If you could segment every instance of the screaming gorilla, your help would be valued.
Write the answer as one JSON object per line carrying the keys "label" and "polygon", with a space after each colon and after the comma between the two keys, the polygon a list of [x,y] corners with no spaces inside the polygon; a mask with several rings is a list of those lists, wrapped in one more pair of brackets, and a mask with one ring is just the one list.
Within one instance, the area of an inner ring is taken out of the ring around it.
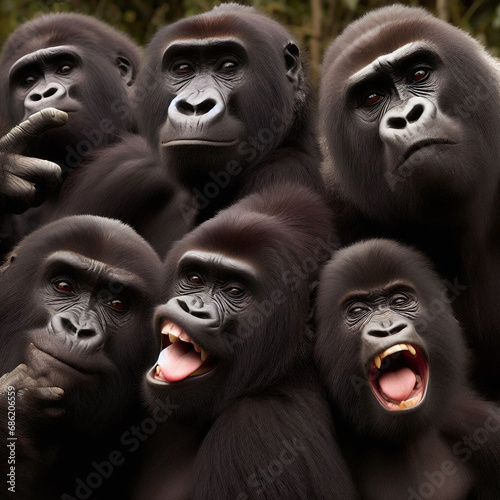
{"label": "screaming gorilla", "polygon": [[278,23],[252,8],[227,3],[204,14],[181,20],[160,30],[153,39],[146,53],[144,68],[138,78],[135,92],[139,113],[140,129],[155,150],[159,150],[164,167],[195,195],[200,221],[206,220],[217,210],[249,193],[278,182],[296,182],[317,190],[322,188],[318,164],[320,159],[312,122],[312,98],[297,45],[288,31]]}
{"label": "screaming gorilla", "polygon": [[[39,229],[23,240],[1,269],[0,296],[0,373],[5,374],[0,380],[3,406],[7,387],[12,386],[16,389],[16,425],[18,470],[20,498],[53,498],[67,489],[75,489],[75,477],[84,473],[94,459],[116,447],[112,440],[123,431],[124,426],[139,415],[139,379],[144,370],[154,359],[155,343],[150,322],[159,288],[158,277],[161,266],[159,258],[144,240],[130,228],[116,221],[90,216],[80,216],[65,219]],[[2,405],[2,432],[7,432],[7,411]]]}
{"label": "screaming gorilla", "polygon": [[[142,55],[141,50],[131,39],[103,22],[80,14],[65,13],[41,16],[22,25],[10,35],[3,48],[0,60],[0,122],[3,127],[15,127],[0,140],[0,213],[20,213],[41,203],[57,186],[62,170],[66,173],[88,160],[89,154],[98,148],[115,141],[123,131],[134,129],[135,124],[130,105],[130,91],[136,76]],[[13,235],[11,243],[39,225],[37,219],[44,212],[43,208],[28,217],[9,218],[2,223],[3,232]]]}
{"label": "screaming gorilla", "polygon": [[414,250],[389,240],[369,240],[340,250],[324,268],[320,281],[317,303],[317,339],[315,357],[335,410],[333,414],[340,442],[363,500],[390,500],[432,498],[443,500],[462,500],[496,498],[500,491],[498,467],[500,460],[500,409],[476,396],[467,385],[467,352],[460,327],[451,310],[446,291],[424,257]]}
{"label": "screaming gorilla", "polygon": [[[155,310],[155,327],[163,345],[158,360],[145,378],[145,393],[153,408],[157,399],[176,405],[175,423],[168,424],[164,439],[156,439],[137,489],[143,498],[245,499],[258,497],[263,499],[336,498],[354,498],[353,487],[333,436],[328,409],[311,363],[310,298],[319,267],[337,243],[330,231],[328,211],[318,195],[300,187],[283,185],[248,197],[198,227],[172,249],[164,265],[170,300]],[[178,438],[180,426],[184,437]],[[193,432],[198,441],[193,445]]]}
{"label": "screaming gorilla", "polygon": [[320,97],[321,127],[327,149],[325,173],[338,221],[337,228],[344,243],[370,236],[390,237],[416,246],[429,256],[456,295],[454,306],[480,362],[474,372],[481,390],[493,397],[500,397],[500,341],[497,333],[500,327],[500,315],[497,307],[500,270],[499,209],[500,153],[500,91],[498,64],[479,43],[462,31],[438,19],[421,9],[392,6],[371,13],[350,25],[331,45],[325,58]]}

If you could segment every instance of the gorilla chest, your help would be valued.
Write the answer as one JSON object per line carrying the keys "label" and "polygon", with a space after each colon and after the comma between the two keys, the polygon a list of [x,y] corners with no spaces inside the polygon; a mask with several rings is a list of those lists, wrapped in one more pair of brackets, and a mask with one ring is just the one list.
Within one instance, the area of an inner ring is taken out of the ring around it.
{"label": "gorilla chest", "polygon": [[429,498],[436,500],[467,500],[472,490],[473,484],[473,477],[471,473],[455,454],[446,442],[437,435],[421,439],[404,450],[382,450],[371,447],[363,453],[361,461],[354,465],[355,472],[358,476],[357,481],[362,499],[371,500],[421,500]]}

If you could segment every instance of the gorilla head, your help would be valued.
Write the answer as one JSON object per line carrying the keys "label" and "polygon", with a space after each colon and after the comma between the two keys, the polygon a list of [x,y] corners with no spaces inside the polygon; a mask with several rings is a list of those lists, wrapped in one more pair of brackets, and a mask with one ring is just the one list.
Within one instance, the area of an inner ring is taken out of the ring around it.
{"label": "gorilla head", "polygon": [[154,341],[150,327],[150,317],[158,289],[159,259],[150,246],[129,227],[114,220],[88,216],[78,216],[59,220],[36,231],[22,241],[2,268],[0,287],[0,328],[2,332],[0,362],[1,373],[9,372],[22,362],[32,371],[32,377],[48,378],[52,386],[64,388],[65,394],[63,404],[69,421],[79,429],[93,429],[94,434],[103,426],[123,417],[125,410],[137,394],[138,380],[142,371],[154,355]]}
{"label": "gorilla head", "polygon": [[311,287],[320,266],[336,243],[332,238],[328,212],[319,196],[298,186],[281,186],[246,198],[195,229],[173,248],[164,264],[164,275],[168,280],[168,302],[156,309],[155,328],[162,341],[162,349],[157,363],[146,376],[146,392],[149,399],[170,397],[179,407],[178,413],[183,416],[213,418],[227,401],[235,397],[264,389],[280,380],[303,360],[310,347],[311,337],[307,321],[309,317]]}
{"label": "gorilla head", "polygon": [[129,91],[139,67],[141,52],[139,47],[126,36],[104,23],[85,15],[65,13],[45,15],[34,19],[20,26],[8,39],[3,48],[0,64],[0,121],[5,125],[14,126],[42,109],[53,107],[70,114],[66,126],[45,132],[28,153],[32,156],[71,166],[91,150],[110,142],[122,131],[131,128],[134,123],[130,112]]}
{"label": "gorilla head", "polygon": [[315,142],[309,124],[309,110],[311,102],[298,48],[291,35],[284,27],[252,8],[232,4],[219,6],[207,13],[181,20],[160,30],[153,39],[146,53],[144,69],[139,76],[135,90],[140,116],[140,127],[155,149],[160,148],[165,164],[184,185],[201,187],[209,181],[218,181],[226,187],[229,183],[234,184],[236,176],[259,163],[272,161],[272,153],[279,148],[291,148],[308,151]]}
{"label": "gorilla head", "polygon": [[336,253],[323,270],[318,291],[317,312],[318,335],[315,350],[315,356],[331,397],[344,419],[360,433],[376,439],[401,439],[438,425],[447,414],[452,400],[458,396],[466,381],[465,346],[459,325],[452,312],[444,288],[424,257],[416,251],[389,240],[368,240],[343,249]]}
{"label": "gorilla head", "polygon": [[473,203],[488,207],[497,184],[500,143],[496,133],[500,126],[500,100],[497,64],[481,45],[465,33],[421,9],[392,6],[372,12],[353,23],[330,46],[324,60],[320,102],[322,131],[343,192],[359,209],[382,222],[398,219],[411,219],[433,223],[451,219],[460,220]]}

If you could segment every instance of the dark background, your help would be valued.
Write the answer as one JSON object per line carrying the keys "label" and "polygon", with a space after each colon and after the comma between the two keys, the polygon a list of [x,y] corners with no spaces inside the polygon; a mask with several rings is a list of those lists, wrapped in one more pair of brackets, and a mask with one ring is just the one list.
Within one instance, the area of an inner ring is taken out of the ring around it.
{"label": "dark background", "polygon": [[[4,42],[7,36],[20,24],[39,13],[60,12],[70,11],[90,14],[108,22],[127,32],[142,45],[146,45],[158,28],[179,18],[205,12],[221,2],[216,0],[0,0],[0,47]],[[348,23],[371,9],[392,3],[379,0],[248,0],[237,2],[247,5],[251,5],[270,15],[287,26],[296,36],[309,54],[313,76],[316,80],[319,71],[323,52],[329,41],[335,37]],[[484,43],[494,55],[500,55],[500,2],[496,0],[478,0],[472,1],[439,0],[435,1],[404,1],[398,2],[408,5],[425,7],[440,17],[468,31]]]}

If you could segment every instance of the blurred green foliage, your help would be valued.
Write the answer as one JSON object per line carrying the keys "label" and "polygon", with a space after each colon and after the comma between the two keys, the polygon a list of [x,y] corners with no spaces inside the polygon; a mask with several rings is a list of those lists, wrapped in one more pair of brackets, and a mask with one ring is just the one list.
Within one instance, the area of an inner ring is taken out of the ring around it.
{"label": "blurred green foliage", "polygon": [[[183,17],[203,12],[222,2],[218,0],[7,0],[0,0],[0,47],[11,32],[20,24],[40,13],[59,12],[79,12],[95,16],[127,32],[142,45],[146,45],[158,28]],[[323,51],[331,40],[350,22],[370,10],[391,3],[379,0],[248,0],[238,2],[247,5],[252,5],[270,15],[287,26],[309,52],[313,74],[316,78],[319,71]],[[469,0],[465,1],[447,0],[425,1],[410,0],[398,2],[408,5],[425,7],[440,17],[468,31],[484,43],[494,55],[500,55],[500,2],[496,0]]]}

